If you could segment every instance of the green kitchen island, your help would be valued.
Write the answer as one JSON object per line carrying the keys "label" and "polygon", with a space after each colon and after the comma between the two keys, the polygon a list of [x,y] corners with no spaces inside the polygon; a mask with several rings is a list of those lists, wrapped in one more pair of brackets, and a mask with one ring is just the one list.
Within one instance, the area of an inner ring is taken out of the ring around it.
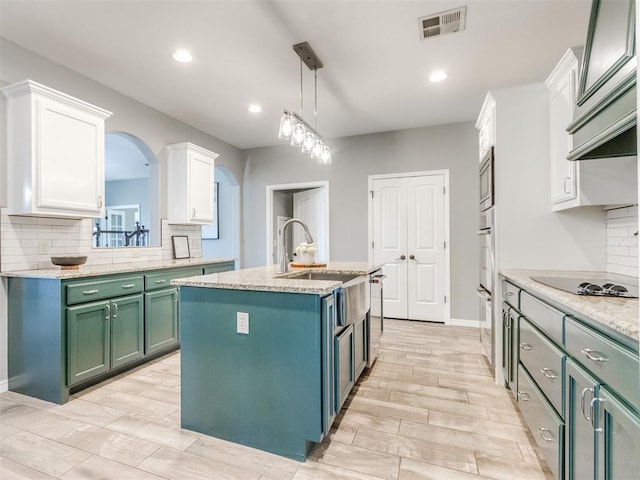
{"label": "green kitchen island", "polygon": [[[288,274],[278,274],[276,265],[175,280],[172,284],[180,286],[181,394],[181,425],[185,428],[301,461],[306,459],[313,446],[326,436],[337,413],[367,361],[367,333],[368,311],[349,325],[337,327],[338,310],[342,311],[341,281],[286,278],[303,274],[298,268]],[[367,263],[335,262],[318,271],[366,276],[368,293],[368,275],[378,269]],[[240,333],[245,326],[249,333]]]}

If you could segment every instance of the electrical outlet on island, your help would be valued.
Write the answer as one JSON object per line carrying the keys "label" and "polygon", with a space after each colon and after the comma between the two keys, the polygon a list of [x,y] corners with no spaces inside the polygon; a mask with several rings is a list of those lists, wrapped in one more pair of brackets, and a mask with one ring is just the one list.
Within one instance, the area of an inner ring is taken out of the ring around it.
{"label": "electrical outlet on island", "polygon": [[237,312],[237,333],[242,334],[249,334],[249,314],[245,312]]}

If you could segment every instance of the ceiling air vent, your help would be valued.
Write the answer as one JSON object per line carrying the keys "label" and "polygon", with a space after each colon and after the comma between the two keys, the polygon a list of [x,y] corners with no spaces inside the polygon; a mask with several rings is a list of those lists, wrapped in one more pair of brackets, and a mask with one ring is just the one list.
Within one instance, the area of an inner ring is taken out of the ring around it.
{"label": "ceiling air vent", "polygon": [[465,29],[467,6],[462,7],[419,18],[418,21],[420,36],[421,40],[442,35],[461,31]]}

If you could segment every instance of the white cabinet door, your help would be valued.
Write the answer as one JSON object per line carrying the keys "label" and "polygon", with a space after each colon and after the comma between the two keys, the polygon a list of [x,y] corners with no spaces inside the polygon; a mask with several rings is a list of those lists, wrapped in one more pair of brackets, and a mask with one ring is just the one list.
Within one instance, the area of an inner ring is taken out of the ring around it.
{"label": "white cabinet door", "polygon": [[37,191],[35,210],[52,209],[82,213],[95,217],[103,217],[104,179],[104,122],[93,115],[79,111],[69,106],[46,99],[38,99],[36,103],[36,174]]}
{"label": "white cabinet door", "polygon": [[104,110],[34,82],[28,80],[2,88],[2,92],[7,99],[7,206],[9,214],[60,217],[104,217],[104,151],[105,119],[112,114]]}
{"label": "white cabinet door", "polygon": [[198,152],[191,152],[189,155],[188,176],[189,174],[189,188],[188,193],[191,216],[191,221],[199,223],[212,223],[214,219],[213,189],[214,179],[213,169],[214,167],[213,161],[210,155],[204,155]]}
{"label": "white cabinet door", "polygon": [[167,153],[167,216],[169,224],[196,224],[201,225],[213,223],[215,213],[213,200],[214,190],[214,164],[218,154],[207,150],[191,143],[184,143],[165,146]]}
{"label": "white cabinet door", "polygon": [[566,130],[567,125],[573,121],[578,71],[578,63],[574,56],[574,60],[563,74],[553,85],[550,100],[550,132],[551,184],[551,200],[554,204],[576,198],[577,178],[576,163],[567,160],[567,155],[572,149],[572,137]]}

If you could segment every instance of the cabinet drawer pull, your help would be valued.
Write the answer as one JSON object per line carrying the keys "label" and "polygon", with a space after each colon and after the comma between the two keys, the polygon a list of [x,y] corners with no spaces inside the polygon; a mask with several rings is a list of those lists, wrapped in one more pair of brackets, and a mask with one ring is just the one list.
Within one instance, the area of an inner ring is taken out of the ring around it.
{"label": "cabinet drawer pull", "polygon": [[99,293],[99,289],[93,289],[91,290],[87,290],[83,291],[83,294],[86,295],[91,295]]}
{"label": "cabinet drawer pull", "polygon": [[541,368],[541,373],[546,377],[550,379],[556,379],[560,377],[551,369],[542,367],[544,368]]}
{"label": "cabinet drawer pull", "polygon": [[526,392],[520,391],[519,390],[517,394],[519,399],[523,401],[530,401],[530,395]]}
{"label": "cabinet drawer pull", "polygon": [[583,349],[581,349],[581,353],[582,353],[588,358],[593,361],[600,362],[605,362],[609,361],[608,359],[602,356],[596,356],[592,354],[596,353],[600,353],[592,349],[586,348]]}
{"label": "cabinet drawer pull", "polygon": [[123,290],[124,289],[128,289],[133,288],[137,285],[133,284],[126,284],[122,285]]}
{"label": "cabinet drawer pull", "polygon": [[154,283],[157,284],[161,284],[166,283],[166,279],[161,279],[159,280],[155,280]]}
{"label": "cabinet drawer pull", "polygon": [[504,296],[509,297],[514,295],[514,292],[509,291],[504,294],[506,295]]}
{"label": "cabinet drawer pull", "polygon": [[[548,429],[542,427],[538,427],[539,434],[542,439],[548,442],[556,442],[556,440],[553,436],[551,431]],[[549,435],[544,435],[547,434]]]}
{"label": "cabinet drawer pull", "polygon": [[533,348],[530,344],[526,343],[520,343],[520,348],[523,350],[532,350]]}
{"label": "cabinet drawer pull", "polygon": [[593,400],[594,389],[592,388],[586,387],[588,388],[585,388],[581,391],[580,400],[581,409],[584,419],[590,422],[591,421],[591,417],[586,414],[585,410],[586,402],[585,398],[586,396],[586,392],[590,392]]}

